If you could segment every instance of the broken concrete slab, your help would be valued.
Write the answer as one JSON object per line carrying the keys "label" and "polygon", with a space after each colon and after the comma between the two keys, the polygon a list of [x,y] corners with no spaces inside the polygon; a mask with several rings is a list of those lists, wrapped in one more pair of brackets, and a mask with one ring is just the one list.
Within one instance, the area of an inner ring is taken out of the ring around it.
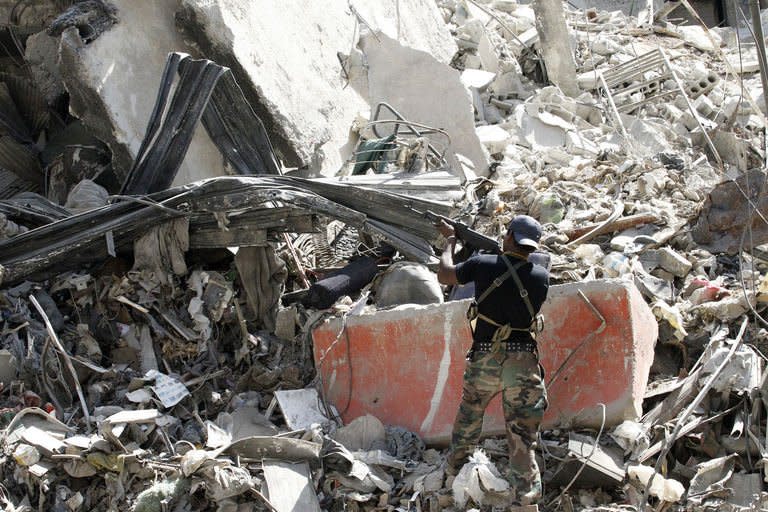
{"label": "broken concrete slab", "polygon": [[482,92],[493,82],[496,77],[496,73],[486,71],[471,69],[465,69],[460,76],[462,83],[469,88],[474,88]]}
{"label": "broken concrete slab", "polygon": [[656,250],[648,250],[641,253],[639,259],[648,273],[659,267],[672,274],[677,277],[686,277],[692,268],[692,263],[674,250],[668,247],[664,247]]}
{"label": "broken concrete slab", "polygon": [[476,132],[481,142],[488,150],[490,154],[502,153],[509,143],[511,136],[509,132],[497,125],[489,125],[485,126],[479,126],[476,128]]}
{"label": "broken concrete slab", "polygon": [[[383,101],[393,106],[408,120],[446,130],[450,137],[450,151],[468,157],[475,166],[476,174],[486,175],[488,160],[475,132],[472,98],[462,82],[458,71],[436,60],[427,53],[404,46],[394,39],[382,34],[368,34],[361,38],[361,47],[367,56],[369,84],[368,97],[372,106]],[[452,167],[459,169],[458,163],[452,161]]]}
{"label": "broken concrete slab", "polygon": [[[377,311],[376,315],[361,315],[347,319],[346,328],[352,345],[331,347],[340,327],[340,319],[332,319],[316,328],[313,333],[316,363],[325,350],[324,363],[320,366],[327,398],[332,403],[344,404],[347,411],[342,416],[346,421],[369,413],[389,424],[401,425],[419,434],[427,442],[444,443],[449,437],[460,398],[464,356],[472,342],[466,316],[467,301],[453,301],[438,305],[402,308],[394,311]],[[605,419],[608,426],[639,417],[658,330],[657,321],[633,284],[619,280],[603,280],[584,283],[552,286],[542,311],[545,316],[545,328],[539,337],[541,358],[547,377],[551,400],[543,425],[550,427],[558,425],[599,427],[602,421],[601,403],[606,404]],[[487,411],[484,430],[494,435],[504,431],[499,397]],[[356,368],[350,384],[349,364]]]}
{"label": "broken concrete slab", "polygon": [[768,242],[768,226],[761,220],[760,215],[752,215],[751,210],[744,207],[745,203],[744,192],[764,216],[768,213],[768,196],[760,190],[766,178],[764,173],[757,168],[741,174],[738,178],[725,181],[710,191],[702,207],[697,220],[691,231],[695,241],[711,252],[725,252],[733,255],[739,251],[743,231],[746,224],[750,222],[750,243],[756,246]]}
{"label": "broken concrete slab", "polygon": [[26,42],[25,60],[29,63],[31,72],[38,87],[49,105],[55,104],[66,91],[58,67],[56,63],[59,45],[59,38],[40,32],[29,37]]}
{"label": "broken concrete slab", "polygon": [[698,25],[682,25],[675,28],[686,43],[700,50],[708,52],[713,52],[717,50],[722,42],[722,39],[714,31],[710,31],[705,27]]}
{"label": "broken concrete slab", "polygon": [[[130,168],[144,136],[153,106],[149,95],[158,90],[167,54],[173,51],[191,51],[175,28],[174,19],[177,1],[159,3],[146,0],[114,0],[119,22],[87,45],[74,27],[66,30],[61,34],[59,71],[70,97],[70,111],[88,126],[96,136],[108,144],[113,153],[113,165],[118,176],[124,177]],[[175,184],[184,184],[200,179],[226,174],[222,156],[203,128],[198,126],[186,157],[176,177]],[[124,51],[125,41],[131,41],[131,51]]]}
{"label": "broken concrete slab", "polygon": [[[231,68],[246,97],[265,124],[277,151],[288,166],[299,167],[310,175],[335,173],[352,154],[355,140],[350,140],[350,127],[355,119],[369,110],[369,90],[355,90],[355,85],[366,81],[351,81],[352,87],[345,87],[345,74],[351,74],[346,56],[355,50],[354,34],[360,25],[376,31],[375,39],[395,41],[394,46],[427,55],[445,68],[456,48],[434,4],[425,0],[413,0],[404,5],[398,2],[357,2],[352,10],[342,3],[273,2],[243,5],[229,0],[206,2],[183,0],[179,20],[184,30],[209,56]],[[369,69],[368,82],[372,82],[370,73],[378,67],[366,55],[365,64]],[[412,120],[434,125],[431,119],[420,119],[404,109]],[[421,89],[402,91],[419,99]],[[387,74],[393,71],[386,65],[379,72]],[[420,87],[433,86],[432,82],[422,83]],[[386,63],[397,61],[390,55]],[[291,41],[290,46],[282,43],[287,39]]]}
{"label": "broken concrete slab", "polygon": [[386,444],[386,432],[385,427],[379,419],[372,415],[368,414],[357,417],[348,424],[338,429],[333,438],[351,451],[364,450],[370,450]]}
{"label": "broken concrete slab", "polygon": [[576,488],[583,487],[592,488],[599,487],[605,489],[620,485],[626,476],[626,472],[623,466],[623,458],[620,450],[614,447],[606,447],[598,444],[598,440],[591,437],[570,433],[568,443],[568,460],[557,471],[552,480],[560,485],[565,485],[572,481]]}
{"label": "broken concrete slab", "polygon": [[317,495],[313,486],[310,469],[308,463],[290,463],[269,459],[263,461],[264,475],[266,480],[268,492],[267,497],[276,512],[291,512],[295,511],[320,512],[320,507]]}
{"label": "broken concrete slab", "polygon": [[354,8],[364,20],[376,29],[392,38],[398,39],[402,44],[411,48],[429,53],[440,62],[449,65],[457,50],[457,45],[448,28],[445,24],[435,3],[428,0],[386,0],[382,1],[368,0],[355,2]]}
{"label": "broken concrete slab", "polygon": [[330,421],[319,408],[321,402],[316,389],[312,388],[307,389],[293,390],[277,390],[274,394],[289,428],[293,430],[308,429],[314,424],[324,424]]}

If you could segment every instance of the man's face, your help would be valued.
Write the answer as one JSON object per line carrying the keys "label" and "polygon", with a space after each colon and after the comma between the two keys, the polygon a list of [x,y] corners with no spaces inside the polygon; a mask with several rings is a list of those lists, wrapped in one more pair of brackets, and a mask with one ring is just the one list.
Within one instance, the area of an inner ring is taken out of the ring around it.
{"label": "man's face", "polygon": [[505,250],[513,248],[515,245],[514,237],[513,236],[513,232],[509,231],[506,231],[502,239],[502,249]]}

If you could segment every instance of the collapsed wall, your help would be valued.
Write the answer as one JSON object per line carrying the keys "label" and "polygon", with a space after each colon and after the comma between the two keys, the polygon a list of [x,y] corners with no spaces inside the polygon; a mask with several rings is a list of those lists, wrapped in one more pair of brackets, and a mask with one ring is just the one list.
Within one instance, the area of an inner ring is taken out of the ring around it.
{"label": "collapsed wall", "polygon": [[[66,29],[62,32],[59,48],[58,70],[70,97],[70,112],[91,128],[96,136],[108,144],[113,154],[113,163],[118,176],[124,176],[130,168],[144,136],[161,80],[167,54],[174,51],[194,53],[175,29],[173,22],[178,2],[155,2],[148,0],[115,0],[112,4],[116,9],[117,23],[90,42],[75,26]],[[203,128],[198,126],[187,156],[176,177],[176,184],[224,174],[224,162],[222,156]],[[130,50],[126,50],[125,41],[131,41]]]}
{"label": "collapsed wall", "polygon": [[[438,95],[434,67],[451,74],[454,84],[460,85],[458,74],[449,68],[448,63],[456,47],[434,3],[424,0],[405,2],[358,2],[349,7],[343,3],[271,2],[255,4],[223,0],[208,2],[185,0],[179,16],[179,24],[210,58],[231,68],[250,103],[266,125],[275,147],[287,166],[300,168],[308,175],[334,175],[352,154],[357,139],[349,128],[360,117],[367,117],[374,102],[392,97],[379,93],[390,84],[382,77],[413,75],[420,79],[394,83],[398,104]],[[421,109],[409,120],[446,129],[454,134],[455,150],[470,157],[477,168],[485,169],[485,157],[474,132],[470,97],[465,93],[460,105],[450,104],[440,109]],[[388,40],[387,55],[371,59],[367,54],[361,55],[356,46],[360,31],[374,31],[372,38],[383,45]],[[409,51],[419,55],[407,69],[393,68],[394,52],[405,53]],[[361,67],[363,76],[358,80],[353,79]],[[454,124],[463,126],[462,131],[454,132]],[[452,115],[444,116],[447,107]]]}
{"label": "collapsed wall", "polygon": [[[359,137],[355,131],[362,128],[377,103],[385,100],[409,120],[448,131],[450,141],[449,154],[454,151],[468,157],[478,173],[485,173],[488,158],[474,131],[472,99],[449,64],[458,49],[435,3],[425,0],[344,3],[271,2],[255,4],[226,0],[207,2],[192,0],[161,2],[117,0],[97,8],[87,2],[72,19],[58,20],[60,27],[53,37],[41,33],[32,38],[27,51],[33,74],[43,80],[45,97],[52,98],[64,90],[70,95],[70,114],[82,120],[92,133],[110,147],[117,176],[123,178],[135,160],[153,108],[167,54],[176,51],[205,56],[231,69],[246,98],[264,123],[277,152],[286,167],[298,168],[306,175],[335,175],[352,156]],[[228,173],[223,158],[204,129],[198,127],[188,154],[173,184],[177,185]],[[95,34],[88,26],[95,20],[102,26]],[[121,47],[123,41],[132,41],[130,52]],[[407,65],[395,64],[407,55]],[[432,139],[446,147],[446,140]],[[428,104],[422,98],[433,98]]]}

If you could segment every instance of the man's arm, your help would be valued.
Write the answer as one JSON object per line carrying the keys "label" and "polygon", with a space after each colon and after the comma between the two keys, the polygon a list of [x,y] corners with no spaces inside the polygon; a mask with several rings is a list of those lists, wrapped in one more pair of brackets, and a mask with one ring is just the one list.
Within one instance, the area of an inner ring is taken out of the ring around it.
{"label": "man's arm", "polygon": [[441,255],[437,274],[438,280],[441,284],[450,285],[454,285],[458,284],[453,257],[455,249],[456,239],[453,227],[441,220],[436,226],[440,232],[447,239],[447,243]]}

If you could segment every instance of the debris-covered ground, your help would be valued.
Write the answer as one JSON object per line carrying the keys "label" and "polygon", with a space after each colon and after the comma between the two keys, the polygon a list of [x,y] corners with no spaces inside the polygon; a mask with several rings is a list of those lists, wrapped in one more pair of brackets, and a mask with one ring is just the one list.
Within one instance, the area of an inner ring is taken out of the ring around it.
{"label": "debris-covered ground", "polygon": [[[664,6],[654,17],[565,7],[576,72],[551,85],[532,6],[511,1],[441,0],[408,4],[409,13],[431,12],[451,41],[431,44],[432,61],[415,60],[435,76],[458,69],[476,128],[470,138],[403,115],[371,92],[369,118],[344,119],[336,134],[314,118],[275,114],[292,94],[317,95],[318,110],[332,119],[336,112],[312,78],[326,71],[307,68],[307,90],[294,94],[295,75],[279,94],[249,73],[248,49],[205,31],[205,9],[192,0],[168,3],[148,25],[169,13],[187,47],[175,49],[155,71],[160,89],[133,91],[130,79],[119,84],[129,99],[113,95],[110,73],[141,73],[87,58],[102,37],[126,28],[151,2],[0,1],[5,14],[0,85],[0,463],[2,510],[219,510],[503,510],[510,493],[505,480],[506,441],[491,436],[455,478],[444,473],[445,446],[427,446],[416,434],[368,415],[343,425],[335,405],[324,400],[311,331],[328,317],[370,313],[411,302],[426,304],[447,300],[434,275],[435,256],[442,247],[426,211],[459,219],[495,239],[513,214],[526,213],[542,221],[554,284],[616,278],[634,282],[657,318],[659,333],[641,418],[594,430],[565,427],[541,432],[539,452],[546,488],[539,510],[760,510],[768,508],[768,387],[764,362],[768,347],[764,305],[768,300],[768,204],[764,196],[766,105],[751,25],[706,29],[685,0]],[[367,84],[383,88],[374,40],[401,58],[425,59],[372,27],[368,12],[351,1],[344,11],[355,21],[352,50],[339,48],[339,96]],[[336,159],[328,148],[338,135],[354,134],[354,147],[337,172],[326,172]],[[147,105],[140,140],[129,140],[127,120],[140,103]],[[145,41],[125,40],[120,52],[146,52]],[[399,117],[401,131],[389,135],[378,128]],[[377,103],[396,117],[379,120]],[[428,97],[409,100],[436,110]]]}

